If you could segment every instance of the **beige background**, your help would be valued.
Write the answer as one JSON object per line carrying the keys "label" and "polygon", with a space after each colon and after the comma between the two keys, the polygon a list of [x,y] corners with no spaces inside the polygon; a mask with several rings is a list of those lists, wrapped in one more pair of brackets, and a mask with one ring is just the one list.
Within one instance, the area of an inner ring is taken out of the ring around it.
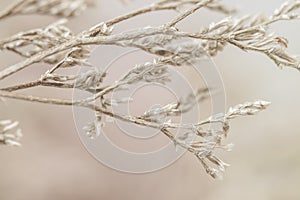
{"label": "beige background", "polygon": [[[224,154],[224,158],[231,164],[223,181],[214,181],[206,174],[196,159],[191,155],[187,154],[171,166],[154,173],[138,175],[126,174],[112,170],[100,164],[89,155],[82,145],[77,135],[70,108],[41,105],[9,100],[0,106],[1,118],[8,118],[20,120],[23,131],[22,148],[1,147],[0,156],[1,160],[0,171],[0,200],[11,200],[70,199],[74,200],[87,199],[107,199],[111,200],[124,199],[171,199],[175,200],[179,199],[192,200],[198,199],[209,200],[279,200],[283,199],[294,200],[300,199],[299,187],[300,183],[300,129],[299,125],[300,113],[299,89],[300,81],[299,72],[291,69],[280,70],[265,56],[254,53],[245,53],[234,47],[228,46],[215,60],[223,78],[227,97],[227,105],[233,105],[247,100],[264,99],[271,101],[272,105],[268,110],[254,117],[239,119],[233,122],[229,140],[235,143],[234,151]],[[126,7],[118,1],[99,0],[96,7],[89,10],[80,17],[71,20],[68,25],[77,32],[105,20],[147,4],[152,1],[129,1]],[[43,26],[55,20],[51,17],[31,16],[21,16],[0,21],[0,37],[4,38],[19,31]],[[241,9],[238,15],[258,13],[264,13],[269,14],[283,2],[279,0],[265,1],[254,0],[241,1],[235,0],[223,2]],[[281,22],[271,27],[271,31],[275,31],[289,38],[290,44],[289,51],[297,54],[300,50],[299,28],[300,24],[299,20],[291,22]],[[144,25],[158,25],[169,19],[176,14],[174,12],[149,14],[120,25],[117,30],[129,29]],[[222,15],[206,11],[202,11],[185,21],[184,29],[194,31],[212,22],[222,18]],[[38,65],[33,69],[26,70],[17,77],[18,81],[36,77],[47,68]],[[9,53],[0,53],[1,68],[17,62],[21,58]],[[58,93],[53,90],[46,92],[37,89],[35,93],[41,95],[54,95]],[[3,8],[10,1],[0,1],[0,7]],[[70,97],[71,93],[64,93],[63,97]]]}

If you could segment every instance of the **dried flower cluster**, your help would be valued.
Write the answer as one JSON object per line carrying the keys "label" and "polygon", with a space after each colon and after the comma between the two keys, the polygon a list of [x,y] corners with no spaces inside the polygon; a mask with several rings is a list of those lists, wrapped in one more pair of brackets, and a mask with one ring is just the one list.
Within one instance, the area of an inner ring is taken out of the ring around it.
{"label": "dried flower cluster", "polygon": [[[209,97],[210,88],[200,89],[195,93],[182,98],[177,102],[148,110],[142,116],[131,116],[112,112],[112,106],[127,101],[127,97],[120,99],[112,99],[110,94],[129,87],[131,85],[145,82],[149,83],[164,84],[171,81],[169,69],[175,66],[189,65],[198,59],[209,56],[215,56],[228,45],[232,45],[246,51],[254,51],[266,55],[280,67],[288,66],[299,70],[299,62],[285,51],[288,45],[287,39],[268,31],[269,24],[283,20],[290,20],[299,18],[297,11],[300,6],[299,0],[284,4],[269,17],[260,16],[248,16],[238,19],[228,17],[205,28],[199,27],[200,32],[187,32],[178,28],[176,25],[200,9],[207,9],[229,15],[236,11],[229,9],[216,0],[162,0],[146,7],[98,24],[80,33],[74,33],[64,25],[67,21],[61,20],[46,27],[22,32],[5,39],[0,40],[0,50],[5,51],[10,51],[24,57],[23,61],[0,70],[0,81],[37,63],[46,63],[52,66],[39,79],[20,84],[0,88],[0,97],[57,105],[76,106],[92,109],[96,112],[95,120],[84,127],[89,137],[94,138],[99,134],[99,129],[106,124],[103,120],[105,116],[118,119],[130,123],[158,129],[177,145],[185,149],[196,156],[200,161],[208,174],[215,178],[219,178],[228,165],[215,155],[216,149],[230,150],[232,145],[223,143],[229,131],[229,122],[236,117],[252,115],[265,109],[270,103],[265,101],[257,101],[244,103],[230,108],[227,113],[215,115],[194,124],[177,124],[171,120],[165,121],[166,117],[173,117],[189,111],[199,102]],[[87,62],[91,52],[90,47],[96,45],[114,45],[124,47],[134,47],[154,55],[154,59],[149,62],[137,64],[121,78],[112,84],[105,84],[107,72],[99,70]],[[70,17],[78,14],[87,7],[88,2],[83,0],[21,0],[0,13],[0,19],[21,14],[47,14]],[[143,27],[133,30],[114,33],[113,28],[119,23],[142,14],[165,10],[181,11],[176,18],[158,27]],[[82,100],[60,99],[39,97],[16,92],[25,89],[33,88],[37,86],[76,89],[89,92],[90,96]],[[0,142],[4,144],[19,144],[15,141],[20,137],[19,132],[8,132],[18,124],[8,121],[0,121]],[[65,67],[83,67],[89,67],[87,71],[81,74],[65,75],[64,71]],[[174,130],[181,129],[186,132],[180,136],[175,136]]]}
{"label": "dried flower cluster", "polygon": [[18,0],[18,1],[0,13],[0,19],[16,15],[38,14],[45,15],[53,15],[61,17],[69,17],[76,16],[81,14],[83,10],[85,10],[89,3],[87,0]]}
{"label": "dried flower cluster", "polygon": [[[195,124],[188,125],[182,124],[175,125],[170,122],[165,123],[162,129],[163,132],[172,139],[175,144],[180,146],[186,149],[197,157],[205,168],[206,172],[214,178],[218,178],[221,179],[225,168],[230,165],[225,163],[214,154],[217,149],[222,149],[227,151],[231,151],[232,144],[225,144],[224,141],[226,138],[230,127],[229,124],[230,120],[235,118],[241,116],[253,115],[265,109],[271,103],[264,101],[255,101],[253,102],[247,102],[243,104],[240,104],[229,109],[227,113],[224,114],[222,113],[212,116],[205,120],[199,122]],[[179,127],[186,130],[183,136],[178,137],[174,137],[170,130],[170,129]],[[176,108],[174,113],[178,113]],[[215,124],[219,124],[221,126],[215,126]],[[169,110],[166,111],[169,113]],[[212,166],[215,165],[216,167]]]}
{"label": "dried flower cluster", "polygon": [[16,146],[20,146],[20,144],[18,141],[22,136],[21,129],[18,128],[18,124],[20,124],[16,121],[14,122],[10,120],[1,120],[0,123],[0,144]]}
{"label": "dried flower cluster", "polygon": [[212,23],[209,28],[203,30],[202,34],[208,35],[211,37],[221,37],[222,39],[213,41],[209,40],[203,43],[203,46],[208,52],[211,56],[215,56],[217,52],[223,50],[224,46],[229,43],[235,45],[243,50],[256,51],[262,53],[266,55],[276,63],[279,67],[288,66],[293,67],[299,70],[300,69],[299,62],[294,57],[289,55],[286,51],[288,44],[288,40],[280,36],[277,36],[272,33],[268,33],[267,30],[268,25],[277,21],[282,20],[287,20],[299,18],[298,14],[293,13],[299,6],[299,2],[295,2],[294,4],[290,5],[289,9],[284,9],[287,4],[280,9],[275,11],[274,15],[267,18],[259,15],[257,16],[247,16],[243,18],[239,19],[233,19],[230,17],[223,20],[217,23]]}

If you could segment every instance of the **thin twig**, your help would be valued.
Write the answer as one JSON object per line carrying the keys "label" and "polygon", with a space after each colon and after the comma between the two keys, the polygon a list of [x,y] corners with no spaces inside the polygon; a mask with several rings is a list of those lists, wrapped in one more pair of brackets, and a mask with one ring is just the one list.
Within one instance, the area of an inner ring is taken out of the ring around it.
{"label": "thin twig", "polygon": [[171,27],[175,25],[179,22],[181,21],[190,15],[194,13],[201,8],[205,6],[211,2],[215,1],[213,0],[206,0],[202,1],[198,3],[187,11],[183,13],[174,19],[170,22],[166,24],[166,27]]}

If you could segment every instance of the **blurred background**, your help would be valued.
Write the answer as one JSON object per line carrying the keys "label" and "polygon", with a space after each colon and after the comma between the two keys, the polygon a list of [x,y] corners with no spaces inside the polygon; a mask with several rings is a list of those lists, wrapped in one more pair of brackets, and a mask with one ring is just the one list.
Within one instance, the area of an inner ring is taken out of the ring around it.
{"label": "blurred background", "polygon": [[[107,199],[111,200],[124,199],[171,199],[175,200],[179,199],[192,200],[198,199],[209,200],[279,200],[283,199],[292,200],[300,200],[300,194],[299,188],[300,182],[300,128],[299,124],[300,114],[300,96],[298,86],[300,82],[299,72],[290,68],[279,69],[266,56],[255,53],[246,53],[230,45],[213,60],[221,73],[226,93],[226,105],[231,106],[248,100],[263,99],[273,102],[271,106],[265,111],[253,117],[241,118],[232,122],[230,135],[228,140],[236,145],[231,153],[222,153],[222,158],[232,165],[227,170],[223,181],[216,181],[207,175],[198,161],[191,154],[186,154],[167,168],[151,173],[138,175],[122,173],[109,168],[101,164],[88,153],[82,144],[78,136],[71,108],[36,104],[12,100],[8,100],[0,105],[1,119],[12,119],[20,121],[24,135],[21,148],[7,147],[1,147],[0,156],[1,160],[0,171],[0,200],[11,200],[70,199],[74,200],[89,199]],[[105,21],[119,15],[146,5],[153,1],[117,1],[97,0],[95,6],[84,12],[81,16],[71,19],[67,25],[75,32],[79,32],[92,26],[101,21]],[[35,16],[19,16],[0,21],[0,38],[5,38],[20,31],[34,28],[43,27],[57,19],[53,17]],[[270,14],[284,2],[281,0],[253,1],[224,0],[224,3],[239,10],[236,16],[260,13]],[[116,31],[132,29],[138,27],[150,25],[159,25],[173,18],[177,13],[168,11],[148,14],[128,21],[116,27]],[[284,21],[271,26],[271,30],[290,39],[289,51],[297,55],[300,50],[299,28],[300,21]],[[224,15],[205,10],[201,10],[180,24],[180,27],[190,31],[196,31],[214,21],[222,19]],[[14,80],[8,80],[6,83],[31,79],[37,77],[46,70],[47,66],[37,65],[18,74]],[[1,68],[18,62],[22,59],[12,53],[0,53]],[[62,94],[54,90],[46,91],[38,88],[31,93],[41,95],[58,95],[65,98],[71,97],[72,91],[67,91]],[[8,5],[11,1],[1,0],[0,5],[1,9]],[[197,79],[191,81],[197,84]]]}

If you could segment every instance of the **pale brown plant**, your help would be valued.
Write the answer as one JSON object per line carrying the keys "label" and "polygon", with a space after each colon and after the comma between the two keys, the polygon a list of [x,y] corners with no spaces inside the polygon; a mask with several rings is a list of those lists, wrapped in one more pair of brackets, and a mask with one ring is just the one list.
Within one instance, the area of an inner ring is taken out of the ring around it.
{"label": "pale brown plant", "polygon": [[[167,116],[177,116],[192,109],[195,104],[209,97],[209,89],[199,89],[197,93],[184,98],[180,101],[157,108],[150,109],[140,116],[128,116],[121,113],[114,113],[110,107],[114,104],[122,103],[124,99],[111,99],[109,96],[112,92],[136,83],[143,82],[164,84],[169,81],[169,67],[174,66],[181,66],[190,64],[200,58],[210,56],[216,56],[218,52],[223,50],[226,45],[233,45],[245,51],[254,51],[267,56],[281,67],[287,66],[299,70],[299,62],[285,51],[288,45],[287,39],[268,32],[269,25],[278,21],[296,19],[300,17],[296,12],[300,5],[299,1],[285,3],[270,16],[248,16],[236,19],[232,17],[228,17],[205,28],[199,27],[199,32],[187,32],[178,28],[178,24],[200,9],[208,9],[230,15],[236,10],[225,7],[216,0],[161,0],[146,7],[98,24],[79,33],[74,33],[64,25],[68,20],[61,20],[46,27],[22,32],[4,39],[0,40],[0,50],[5,51],[11,51],[25,58],[22,62],[0,69],[0,81],[36,64],[44,62],[52,66],[36,80],[0,88],[0,97],[49,104],[82,107],[96,111],[95,121],[88,124],[84,129],[92,139],[98,135],[97,129],[104,125],[103,116],[109,116],[130,123],[158,129],[177,145],[187,150],[198,158],[208,174],[215,178],[220,177],[228,165],[219,159],[215,154],[215,150],[219,149],[230,150],[231,144],[223,143],[229,131],[229,122],[236,117],[252,115],[264,109],[271,103],[259,100],[238,105],[231,108],[225,113],[212,116],[202,121],[192,124],[182,124],[162,120]],[[114,45],[124,47],[135,47],[156,56],[153,61],[136,65],[126,74],[112,84],[105,85],[106,72],[96,69],[87,61],[90,56],[92,46]],[[69,17],[79,14],[89,4],[84,0],[54,0],[50,1],[38,0],[22,0],[3,11],[0,15],[0,19],[22,14],[48,14]],[[113,27],[128,19],[151,12],[169,10],[179,11],[178,16],[166,23],[156,27],[143,27],[133,30],[114,34]],[[90,93],[90,97],[80,100],[48,98],[19,93],[23,89],[33,88],[38,86],[85,90]],[[14,144],[19,137],[7,134],[7,124],[2,126],[0,142]],[[79,67],[84,66],[93,67],[85,73],[70,75],[63,75],[64,68]],[[186,134],[177,138],[172,132],[178,128],[184,129]],[[209,126],[216,123],[221,125],[219,129]],[[187,43],[178,43],[179,39],[187,39]]]}

